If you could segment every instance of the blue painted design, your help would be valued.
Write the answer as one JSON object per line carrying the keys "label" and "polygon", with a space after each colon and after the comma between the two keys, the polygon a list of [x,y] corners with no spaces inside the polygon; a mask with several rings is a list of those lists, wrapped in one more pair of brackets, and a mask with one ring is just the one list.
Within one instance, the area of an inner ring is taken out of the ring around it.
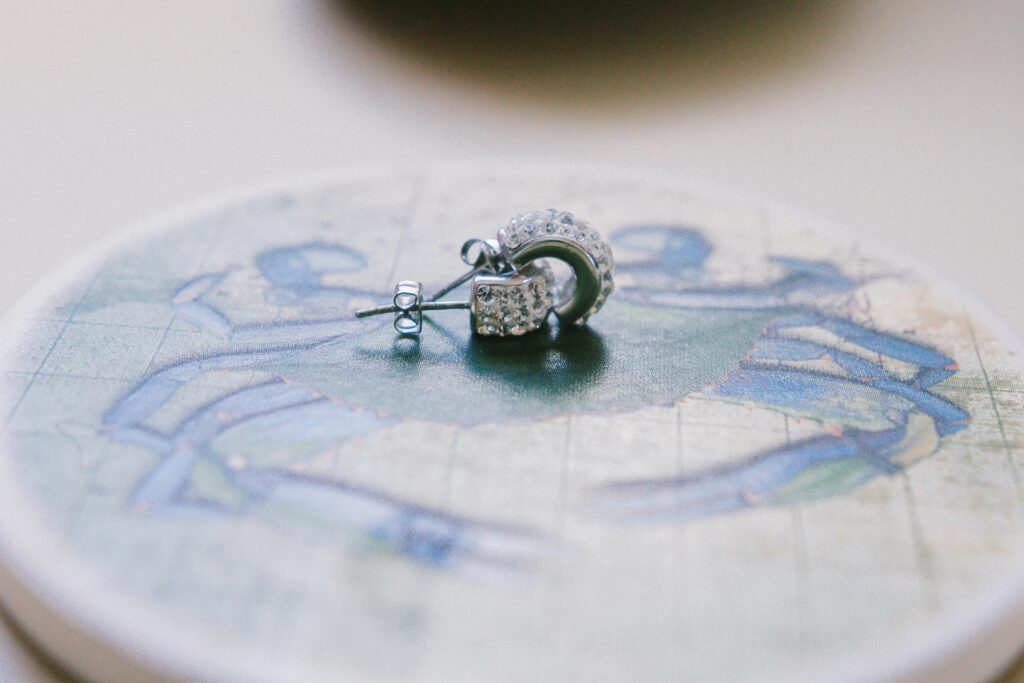
{"label": "blue painted design", "polygon": [[[292,316],[274,323],[234,320],[217,297],[234,271],[205,274],[182,284],[169,298],[177,317],[223,340],[222,351],[194,354],[153,370],[106,412],[105,429],[114,438],[151,450],[161,458],[133,492],[132,504],[153,514],[250,515],[285,524],[297,521],[337,530],[338,536],[450,571],[499,572],[527,567],[551,550],[545,536],[515,525],[457,516],[379,491],[309,474],[296,467],[347,440],[411,417],[471,426],[498,418],[531,421],[564,414],[624,412],[651,405],[670,405],[688,396],[762,407],[832,425],[831,433],[755,453],[743,461],[692,475],[643,481],[611,482],[597,491],[589,509],[615,520],[686,521],[763,505],[790,505],[852,490],[875,477],[892,475],[936,450],[941,439],[965,427],[970,416],[929,389],[957,371],[956,361],[934,348],[853,322],[821,305],[828,296],[847,296],[863,284],[829,263],[788,258],[773,259],[778,276],[765,282],[722,284],[706,267],[712,244],[697,231],[677,226],[628,226],[612,234],[613,245],[625,256],[618,270],[625,284],[588,330],[572,329],[495,342],[470,337],[464,320],[438,328],[418,346],[395,345],[388,321],[359,321],[340,313],[371,293],[328,283],[327,276],[365,268],[365,258],[345,246],[317,243],[278,248],[259,254],[254,261],[267,303],[290,308]],[[151,418],[184,390],[214,373],[250,371],[258,378],[197,407],[166,432],[153,428]]]}

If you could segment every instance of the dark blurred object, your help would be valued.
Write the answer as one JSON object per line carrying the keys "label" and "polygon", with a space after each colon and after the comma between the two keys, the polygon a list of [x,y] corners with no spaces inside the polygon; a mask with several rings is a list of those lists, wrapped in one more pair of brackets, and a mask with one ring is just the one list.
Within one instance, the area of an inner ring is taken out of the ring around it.
{"label": "dark blurred object", "polygon": [[720,84],[738,84],[772,69],[807,62],[827,40],[827,29],[841,4],[808,0],[781,2],[696,1],[669,3],[647,0],[591,2],[465,2],[458,0],[334,0],[334,9],[364,25],[366,29],[448,75],[471,80],[513,94],[542,99],[548,104],[572,106],[578,97],[610,99],[692,93]]}

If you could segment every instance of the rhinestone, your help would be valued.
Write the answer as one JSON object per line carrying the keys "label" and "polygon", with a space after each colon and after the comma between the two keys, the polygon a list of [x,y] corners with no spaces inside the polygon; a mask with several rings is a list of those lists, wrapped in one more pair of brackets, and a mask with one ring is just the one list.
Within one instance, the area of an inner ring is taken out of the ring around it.
{"label": "rhinestone", "polygon": [[478,300],[485,305],[491,305],[494,301],[494,294],[491,288],[487,285],[483,285],[478,288],[476,294]]}

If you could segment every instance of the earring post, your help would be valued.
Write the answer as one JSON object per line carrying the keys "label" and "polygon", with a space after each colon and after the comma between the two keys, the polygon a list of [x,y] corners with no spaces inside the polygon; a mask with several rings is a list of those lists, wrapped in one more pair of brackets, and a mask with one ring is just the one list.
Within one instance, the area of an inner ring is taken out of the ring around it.
{"label": "earring post", "polygon": [[[470,301],[444,301],[444,302],[432,301],[422,303],[417,309],[423,311],[453,310],[460,309],[470,309]],[[391,305],[377,307],[357,310],[355,314],[356,318],[360,318],[389,313],[396,313],[404,311],[397,306]]]}
{"label": "earring post", "polygon": [[467,282],[484,269],[487,266],[479,266],[472,269],[457,279],[434,294],[428,301],[431,302],[435,302],[443,296]]}
{"label": "earring post", "polygon": [[[493,240],[469,239],[462,246],[460,255],[463,262],[471,266],[470,270],[434,294],[428,301],[435,302],[443,296],[467,282],[482,272],[497,273],[505,268],[497,242]],[[474,247],[478,250],[475,258],[471,258]]]}

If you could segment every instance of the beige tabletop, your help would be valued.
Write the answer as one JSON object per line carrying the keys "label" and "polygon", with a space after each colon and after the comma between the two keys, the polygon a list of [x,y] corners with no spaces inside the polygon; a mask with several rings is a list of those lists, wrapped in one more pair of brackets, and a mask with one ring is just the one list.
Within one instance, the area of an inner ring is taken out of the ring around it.
{"label": "beige tabletop", "polygon": [[[1019,124],[1024,105],[1024,4],[955,2],[805,3],[712,9],[696,3],[643,16],[604,7],[595,19],[563,6],[545,17],[517,11],[497,23],[474,8],[468,17],[413,15],[389,2],[12,2],[0,8],[0,210],[5,243],[0,259],[0,309],[4,309],[47,272],[84,248],[151,215],[204,196],[278,177],[342,166],[504,158],[577,162],[655,170],[732,186],[814,211],[912,255],[983,299],[1018,330],[1024,330],[1021,259],[1024,255],[1024,128]],[[61,680],[20,643],[0,625],[0,679],[32,683]]]}

